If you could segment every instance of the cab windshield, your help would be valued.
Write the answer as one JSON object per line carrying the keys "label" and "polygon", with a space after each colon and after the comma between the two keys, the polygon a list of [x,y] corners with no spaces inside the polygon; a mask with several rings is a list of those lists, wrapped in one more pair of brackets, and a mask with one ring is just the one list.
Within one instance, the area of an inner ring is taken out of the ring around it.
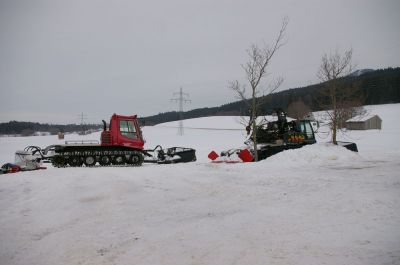
{"label": "cab windshield", "polygon": [[137,133],[135,125],[133,121],[131,121],[121,120],[119,126],[120,124],[120,131],[121,135],[122,135],[128,138],[133,139],[137,139]]}

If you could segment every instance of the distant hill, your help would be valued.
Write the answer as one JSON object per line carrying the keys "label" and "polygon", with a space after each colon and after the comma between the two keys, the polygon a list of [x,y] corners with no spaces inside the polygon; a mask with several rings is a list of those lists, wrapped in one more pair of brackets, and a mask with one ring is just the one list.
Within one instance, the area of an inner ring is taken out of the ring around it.
{"label": "distant hill", "polygon": [[[377,70],[367,69],[359,70],[342,79],[346,84],[359,87],[361,93],[362,93],[363,105],[373,105],[393,103],[400,103],[400,67],[396,68],[390,68]],[[261,111],[260,115],[270,114],[273,108],[282,108],[286,111],[289,104],[300,99],[314,111],[322,110],[318,102],[318,96],[325,87],[323,83],[281,91],[261,98]],[[216,107],[195,109],[183,113],[183,117],[186,119],[210,116],[216,116],[237,115],[246,114],[247,109],[243,101],[238,101]],[[147,125],[152,125],[160,123],[179,120],[179,112],[166,112],[155,115],[141,118],[142,122]]]}

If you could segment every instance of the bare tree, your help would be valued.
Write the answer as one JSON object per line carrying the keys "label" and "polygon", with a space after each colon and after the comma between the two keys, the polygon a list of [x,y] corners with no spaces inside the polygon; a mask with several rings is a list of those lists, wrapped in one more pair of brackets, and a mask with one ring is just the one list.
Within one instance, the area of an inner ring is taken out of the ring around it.
{"label": "bare tree", "polygon": [[325,88],[322,93],[322,100],[320,103],[321,107],[326,110],[326,115],[328,118],[328,123],[332,138],[332,142],[337,146],[337,132],[345,127],[344,122],[353,115],[357,108],[361,106],[361,102],[358,87],[357,85],[348,85],[343,78],[351,73],[353,69],[352,60],[352,49],[350,49],[341,54],[337,50],[332,54],[327,54],[323,55],[317,76],[325,84]]}
{"label": "bare tree", "polygon": [[263,80],[268,74],[267,72],[267,68],[270,63],[273,56],[284,44],[284,36],[288,22],[288,18],[284,17],[280,30],[273,44],[269,45],[264,44],[263,48],[253,44],[247,51],[249,59],[247,63],[241,66],[245,72],[250,89],[245,85],[241,84],[238,80],[233,81],[229,83],[229,87],[235,92],[239,99],[244,101],[250,112],[250,118],[247,127],[248,131],[252,131],[253,146],[255,153],[254,161],[258,161],[257,146],[257,117],[259,114],[259,109],[260,105],[259,100],[262,92],[264,96],[272,93],[280,86],[284,79],[279,78],[271,82],[269,86],[264,87]]}
{"label": "bare tree", "polygon": [[288,116],[298,119],[303,119],[305,116],[311,112],[311,110],[309,106],[308,107],[300,97],[299,99],[289,104],[287,112]]}

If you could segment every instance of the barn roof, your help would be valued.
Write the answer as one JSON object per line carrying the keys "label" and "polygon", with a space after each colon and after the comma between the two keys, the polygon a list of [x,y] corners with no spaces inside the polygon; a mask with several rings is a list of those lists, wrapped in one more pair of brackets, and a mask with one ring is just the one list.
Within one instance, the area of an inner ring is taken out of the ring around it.
{"label": "barn roof", "polygon": [[370,119],[375,117],[376,116],[380,119],[378,115],[370,114],[372,115],[358,115],[346,121],[347,122],[364,122]]}

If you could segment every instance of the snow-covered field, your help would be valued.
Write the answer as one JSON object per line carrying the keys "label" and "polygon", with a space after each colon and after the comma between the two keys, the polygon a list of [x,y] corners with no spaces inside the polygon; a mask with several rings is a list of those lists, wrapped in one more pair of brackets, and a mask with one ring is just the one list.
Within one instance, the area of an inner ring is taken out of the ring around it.
{"label": "snow-covered field", "polygon": [[[71,168],[59,169],[50,167],[46,170],[0,175],[0,264],[308,264],[400,264],[400,116],[400,104],[371,106],[369,111],[383,118],[383,129],[348,133],[345,140],[358,143],[359,153],[353,153],[345,149],[324,144],[329,139],[320,134],[318,144],[284,152],[258,163],[236,164],[213,164],[208,162],[207,154],[211,151],[243,146],[244,130],[218,130],[242,128],[234,117],[217,117],[196,119],[185,121],[185,136],[177,136],[176,122],[143,128],[148,148],[158,145],[194,147],[197,151],[198,162],[172,165],[145,165],[139,168]],[[45,146],[59,142],[54,135],[32,137],[0,138],[0,163],[12,162],[15,151],[29,145]],[[92,134],[83,138],[98,139],[100,134]],[[75,135],[66,135],[67,140],[83,137]]]}

